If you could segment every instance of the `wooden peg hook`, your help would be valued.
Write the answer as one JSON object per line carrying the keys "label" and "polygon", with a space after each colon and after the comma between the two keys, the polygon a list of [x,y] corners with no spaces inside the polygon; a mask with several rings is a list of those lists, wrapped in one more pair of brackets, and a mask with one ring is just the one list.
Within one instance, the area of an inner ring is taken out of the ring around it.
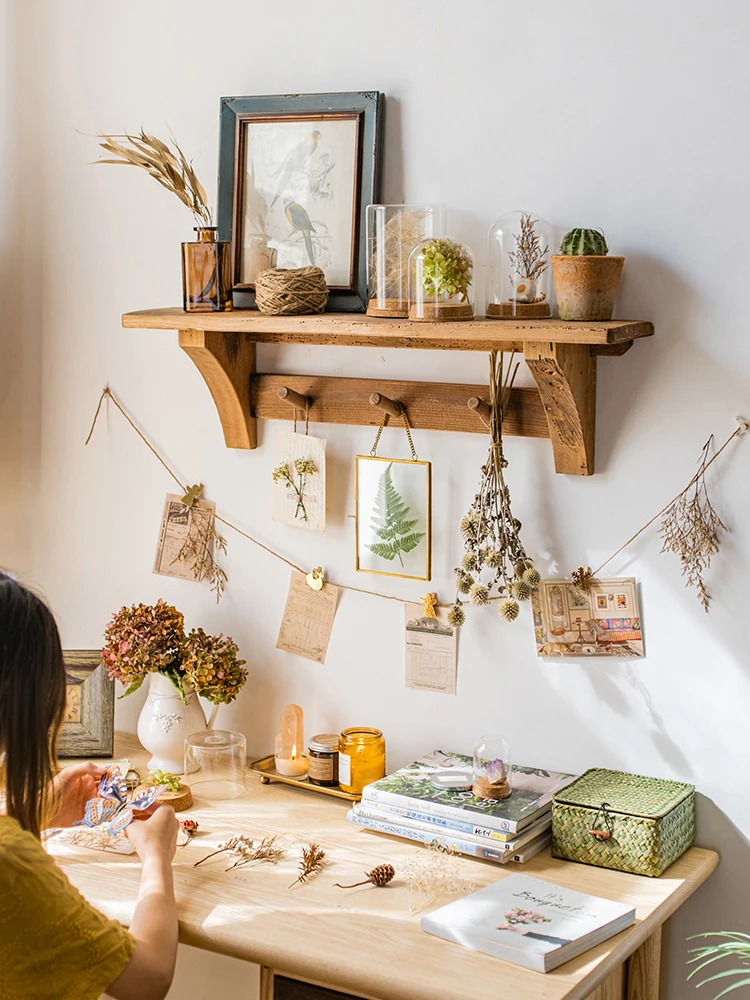
{"label": "wooden peg hook", "polygon": [[285,386],[278,389],[277,394],[279,398],[286,401],[296,409],[307,412],[310,402],[307,397]]}
{"label": "wooden peg hook", "polygon": [[371,404],[384,410],[392,416],[400,418],[403,411],[403,407],[398,401],[394,401],[381,393],[375,392],[370,395],[369,400]]}
{"label": "wooden peg hook", "polygon": [[471,410],[475,412],[488,424],[490,423],[490,408],[488,404],[479,397],[473,396],[468,399],[467,403],[467,407]]}

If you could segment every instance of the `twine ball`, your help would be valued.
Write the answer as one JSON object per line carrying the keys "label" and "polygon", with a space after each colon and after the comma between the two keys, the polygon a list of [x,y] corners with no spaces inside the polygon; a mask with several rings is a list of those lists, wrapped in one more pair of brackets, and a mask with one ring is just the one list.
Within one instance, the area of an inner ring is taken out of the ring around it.
{"label": "twine ball", "polygon": [[262,313],[269,315],[294,315],[322,313],[327,303],[328,293],[324,272],[318,267],[309,266],[303,268],[291,270],[276,268],[266,270],[257,275],[255,283],[257,308]]}

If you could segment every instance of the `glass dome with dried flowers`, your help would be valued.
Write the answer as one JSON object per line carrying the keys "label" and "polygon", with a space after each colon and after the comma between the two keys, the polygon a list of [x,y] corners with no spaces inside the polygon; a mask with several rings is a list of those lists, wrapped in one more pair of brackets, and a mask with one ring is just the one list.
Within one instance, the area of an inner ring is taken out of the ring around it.
{"label": "glass dome with dried flowers", "polygon": [[208,204],[206,192],[191,165],[174,139],[171,146],[142,130],[136,135],[127,134],[113,135],[98,133],[100,145],[111,157],[99,159],[95,163],[106,164],[130,165],[143,169],[163,187],[172,192],[193,214],[196,224],[194,231],[198,234],[195,241],[182,243],[183,307],[185,311],[226,311],[232,309],[232,288],[231,243],[217,238],[218,228],[212,225],[212,214]]}
{"label": "glass dome with dried flowers", "polygon": [[[159,598],[155,605],[132,605],[115,613],[106,628],[102,659],[110,677],[127,685],[122,697],[137,691],[149,676],[149,695],[138,720],[138,736],[143,746],[153,754],[149,764],[151,770],[159,769],[176,774],[183,772],[183,746],[187,734],[213,727],[219,705],[234,701],[247,678],[244,660],[238,657],[239,647],[230,637],[209,635],[199,628],[186,633],[183,614]],[[204,697],[214,705],[208,725],[197,695]]]}
{"label": "glass dome with dried flowers", "polygon": [[442,232],[444,224],[444,205],[376,204],[367,207],[366,224],[368,299],[367,314],[373,316],[408,317],[408,263],[411,252],[422,240]]}
{"label": "glass dome with dried flowers", "polygon": [[488,298],[485,315],[492,318],[507,319],[525,319],[546,318],[551,315],[550,294],[551,285],[550,256],[551,229],[544,220],[529,212],[513,212],[505,215],[492,225],[488,239]]}
{"label": "glass dome with dried flowers", "polygon": [[424,240],[415,247],[409,258],[409,320],[425,322],[441,322],[473,319],[474,314],[473,293],[474,267],[474,256],[468,245],[444,236]]}

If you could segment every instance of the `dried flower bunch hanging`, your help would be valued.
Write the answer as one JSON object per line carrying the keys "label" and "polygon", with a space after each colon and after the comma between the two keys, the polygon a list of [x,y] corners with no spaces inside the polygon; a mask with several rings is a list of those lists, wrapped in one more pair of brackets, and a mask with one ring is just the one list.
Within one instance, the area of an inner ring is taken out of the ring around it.
{"label": "dried flower bunch hanging", "polygon": [[297,479],[296,483],[287,463],[282,463],[273,471],[272,476],[274,483],[285,482],[295,493],[297,497],[297,502],[294,515],[295,519],[300,518],[305,521],[309,520],[304,503],[307,479],[318,471],[313,461],[307,458],[296,458],[293,463]]}
{"label": "dried flower bunch hanging", "polygon": [[709,452],[713,439],[712,435],[705,444],[701,452],[698,471],[685,489],[666,509],[659,532],[663,540],[661,552],[673,552],[679,556],[683,574],[686,578],[686,585],[697,588],[697,596],[705,611],[709,611],[710,598],[703,579],[703,572],[710,567],[711,557],[719,551],[719,531],[727,530],[710,501],[705,480],[705,473],[709,460]]}
{"label": "dried flower bunch hanging", "polygon": [[207,196],[192,167],[176,142],[172,140],[172,149],[156,137],[141,130],[137,135],[126,134],[114,135],[99,132],[100,147],[115,158],[102,158],[94,162],[101,164],[131,165],[143,169],[162,186],[175,195],[192,213],[198,226],[207,227],[212,226],[212,215],[207,202]]}
{"label": "dried flower bunch hanging", "polygon": [[530,214],[526,213],[521,216],[520,223],[520,234],[514,236],[516,245],[515,250],[508,253],[512,268],[512,272],[509,276],[510,283],[515,286],[518,277],[536,280],[549,266],[549,245],[542,248],[535,226],[538,220],[532,219]]}
{"label": "dried flower bunch hanging", "polygon": [[302,847],[301,856],[298,866],[299,875],[295,881],[291,883],[290,888],[297,884],[306,882],[322,871],[328,863],[328,860],[325,852],[316,842],[312,842]]}
{"label": "dried flower bunch hanging", "polygon": [[105,630],[105,644],[102,650],[102,659],[110,675],[128,686],[123,696],[137,691],[150,672],[162,673],[171,680],[184,701],[185,697],[184,684],[190,685],[202,696],[216,705],[234,700],[247,678],[247,671],[242,668],[246,661],[238,658],[239,647],[230,637],[208,635],[200,628],[185,634],[183,615],[174,607],[159,599],[154,606],[140,604],[123,608],[113,616]]}
{"label": "dried flower bunch hanging", "polygon": [[510,492],[505,482],[504,473],[507,463],[503,453],[502,426],[518,364],[513,367],[513,355],[506,368],[502,353],[492,352],[490,356],[490,376],[489,380],[491,445],[486,463],[482,466],[480,487],[468,512],[462,519],[460,527],[465,549],[461,565],[455,569],[457,577],[457,594],[455,603],[448,616],[451,626],[458,627],[466,621],[461,596],[465,594],[472,605],[480,607],[488,604],[496,587],[500,616],[508,622],[518,618],[520,602],[528,600],[538,587],[541,577],[526,553],[520,535],[521,523],[512,513]]}

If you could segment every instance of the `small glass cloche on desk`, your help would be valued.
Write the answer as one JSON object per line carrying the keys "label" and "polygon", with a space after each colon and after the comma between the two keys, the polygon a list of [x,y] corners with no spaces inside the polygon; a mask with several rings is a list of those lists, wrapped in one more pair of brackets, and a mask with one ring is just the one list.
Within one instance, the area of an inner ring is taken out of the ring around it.
{"label": "small glass cloche on desk", "polygon": [[472,789],[474,795],[480,798],[500,800],[511,796],[512,767],[510,746],[504,738],[497,736],[482,736],[474,750],[473,782]]}

